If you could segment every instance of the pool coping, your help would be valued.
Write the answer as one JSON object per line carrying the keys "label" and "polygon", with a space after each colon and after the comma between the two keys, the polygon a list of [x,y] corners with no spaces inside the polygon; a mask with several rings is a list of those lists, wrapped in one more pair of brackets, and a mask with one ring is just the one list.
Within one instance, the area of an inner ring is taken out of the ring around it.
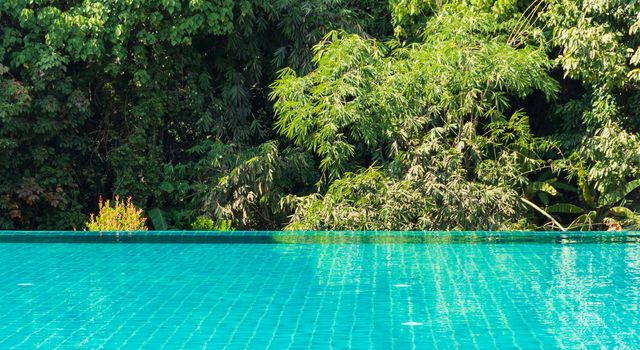
{"label": "pool coping", "polygon": [[571,231],[567,232],[553,231],[0,231],[0,243],[210,243],[252,243],[299,244],[317,243],[321,244],[342,243],[371,243],[378,244],[411,243],[425,244],[432,243],[560,243],[564,244],[575,243],[640,243],[640,231]]}

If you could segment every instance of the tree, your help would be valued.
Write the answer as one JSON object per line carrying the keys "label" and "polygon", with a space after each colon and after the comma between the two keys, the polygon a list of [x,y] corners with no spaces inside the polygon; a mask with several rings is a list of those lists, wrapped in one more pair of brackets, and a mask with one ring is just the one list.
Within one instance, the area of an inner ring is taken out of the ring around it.
{"label": "tree", "polygon": [[[421,42],[406,45],[396,40],[383,43],[356,35],[337,32],[330,33],[315,49],[317,69],[303,77],[286,68],[272,87],[277,119],[276,126],[281,134],[318,155],[328,188],[325,198],[314,195],[302,199],[292,225],[296,228],[473,229],[492,229],[509,227],[522,218],[523,210],[518,198],[529,183],[528,174],[549,166],[546,157],[554,148],[553,142],[532,135],[525,112],[513,109],[510,101],[524,98],[538,90],[550,99],[558,92],[558,84],[546,73],[552,66],[543,49],[532,46],[516,49],[507,45],[507,34],[493,13],[475,13],[466,5],[447,5],[425,25]],[[398,209],[386,219],[368,219],[357,203],[363,203],[373,218],[391,208]],[[407,204],[396,203],[400,192],[416,203],[418,213],[406,211]],[[359,171],[375,164],[383,171]],[[369,200],[361,202],[355,194],[360,193]],[[376,202],[369,196],[382,196]],[[356,170],[343,179],[345,172]],[[358,219],[344,219],[356,215]]]}

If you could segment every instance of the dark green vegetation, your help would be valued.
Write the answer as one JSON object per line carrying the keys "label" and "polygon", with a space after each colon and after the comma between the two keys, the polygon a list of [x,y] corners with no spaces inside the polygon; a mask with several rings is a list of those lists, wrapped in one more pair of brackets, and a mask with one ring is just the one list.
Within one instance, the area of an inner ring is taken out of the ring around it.
{"label": "dark green vegetation", "polygon": [[511,229],[540,228],[601,229],[617,223],[632,229],[640,223],[640,123],[640,1],[632,0],[347,0],[66,0],[5,0],[0,3],[0,229],[80,229],[90,212],[96,212],[98,196],[131,195],[156,229],[189,228],[193,222],[229,222],[236,229]]}

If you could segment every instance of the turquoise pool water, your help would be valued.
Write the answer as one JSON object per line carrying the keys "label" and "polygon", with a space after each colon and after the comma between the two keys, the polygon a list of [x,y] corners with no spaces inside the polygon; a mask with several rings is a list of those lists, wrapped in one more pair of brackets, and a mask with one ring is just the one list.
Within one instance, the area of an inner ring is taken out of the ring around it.
{"label": "turquoise pool water", "polygon": [[519,233],[405,233],[389,232],[355,233],[170,233],[133,234],[31,233],[0,232],[0,349],[67,348],[142,349],[419,349],[516,348],[527,349],[576,348],[640,348],[640,235],[634,233],[618,234],[594,233],[568,235]]}

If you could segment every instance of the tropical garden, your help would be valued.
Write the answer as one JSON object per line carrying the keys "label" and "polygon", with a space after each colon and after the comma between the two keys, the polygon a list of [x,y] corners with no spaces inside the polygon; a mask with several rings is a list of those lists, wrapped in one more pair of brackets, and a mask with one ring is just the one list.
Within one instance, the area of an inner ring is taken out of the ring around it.
{"label": "tropical garden", "polygon": [[[160,229],[477,230],[553,229],[568,230],[636,229],[640,224],[640,0],[8,0],[0,1],[0,229],[91,229],[119,215],[136,228]],[[91,214],[107,207],[110,217],[97,218]],[[141,227],[137,215],[148,219]]]}

